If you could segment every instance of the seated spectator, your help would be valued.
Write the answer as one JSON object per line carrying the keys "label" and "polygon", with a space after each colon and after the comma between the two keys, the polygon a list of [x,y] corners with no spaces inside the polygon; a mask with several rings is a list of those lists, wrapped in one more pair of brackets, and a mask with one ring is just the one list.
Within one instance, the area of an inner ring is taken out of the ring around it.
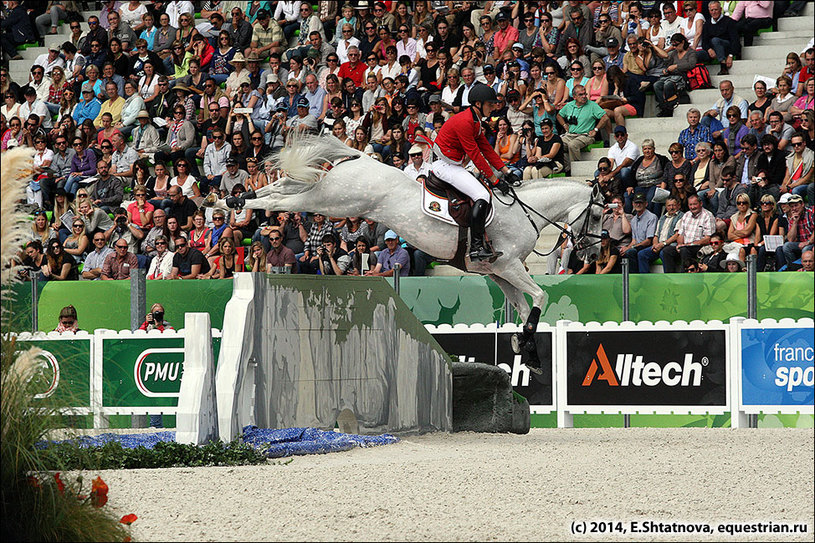
{"label": "seated spectator", "polygon": [[720,265],[725,272],[732,273],[740,272],[744,271],[745,267],[744,263],[737,254],[733,253],[727,255],[727,257],[722,261]]}
{"label": "seated spectator", "polygon": [[396,264],[401,265],[400,276],[405,277],[409,275],[410,271],[410,258],[408,252],[400,245],[398,237],[394,231],[388,230],[384,236],[385,247],[379,254],[377,264],[374,269],[369,271],[366,275],[373,276],[392,277],[394,273],[394,268]]}
{"label": "seated spectator", "polygon": [[133,148],[126,146],[125,137],[120,133],[114,133],[111,139],[113,147],[113,153],[111,158],[110,173],[123,179],[131,178],[134,174],[134,164],[140,159],[138,154]]}
{"label": "seated spectator", "polygon": [[792,91],[792,83],[791,78],[785,75],[777,78],[776,83],[777,94],[771,101],[766,114],[769,118],[770,113],[775,112],[780,112],[783,116],[783,121],[787,123],[792,121],[792,114],[790,110],[794,104],[797,98]]}
{"label": "seated spectator", "polygon": [[789,111],[793,116],[793,120],[797,117],[799,118],[802,113],[807,110],[813,110],[815,107],[815,77],[811,76],[801,85],[805,90],[790,109]]}
{"label": "seated spectator", "polygon": [[311,224],[307,230],[303,225],[301,233],[301,240],[303,231],[307,232],[304,244],[304,250],[303,254],[297,254],[301,272],[315,274],[318,268],[317,260],[319,257],[317,254],[317,248],[321,246],[323,236],[333,232],[333,225],[327,221],[325,216],[319,213],[315,213]]}
{"label": "seated spectator", "polygon": [[708,128],[700,125],[701,113],[697,108],[690,108],[686,115],[689,127],[681,131],[677,142],[683,145],[685,152],[685,159],[692,160],[696,158],[696,144],[702,142],[713,143],[713,139]]}
{"label": "seated spectator", "polygon": [[757,226],[758,214],[751,209],[751,203],[749,197],[746,193],[741,193],[736,197],[737,211],[730,217],[728,229],[727,239],[732,243],[740,246],[738,253],[740,259],[744,260],[747,254],[757,255],[757,249],[755,244],[758,231]]}
{"label": "seated spectator", "polygon": [[[734,93],[734,86],[731,80],[724,80],[719,83],[719,91],[721,96],[708,111],[705,112],[700,124],[710,130],[713,138],[718,138],[720,134],[717,126],[723,125],[727,120],[725,116],[731,106],[736,106],[739,110],[740,114],[739,119],[747,119],[749,105],[746,99]],[[715,128],[711,126],[714,121],[719,121]]]}
{"label": "seated spectator", "polygon": [[790,139],[794,133],[793,127],[784,122],[784,117],[781,112],[772,111],[768,114],[769,120],[769,130],[767,133],[775,137],[777,141],[777,149],[784,151],[785,156],[791,153],[792,149],[788,147]]}
{"label": "seated spectator", "polygon": [[63,250],[74,258],[77,263],[83,262],[85,253],[90,243],[86,232],[84,222],[78,217],[74,217],[71,224],[72,228],[71,233],[63,240]]}
{"label": "seated spectator", "polygon": [[[82,220],[85,225],[85,230],[89,236],[98,233],[105,234],[113,225],[113,221],[105,211],[93,205],[89,198],[85,198],[78,204],[78,215]],[[78,190],[77,194],[81,193]]]}
{"label": "seated spectator", "polygon": [[128,221],[127,211],[123,207],[118,207],[113,212],[114,217],[113,222],[113,226],[104,233],[107,238],[109,246],[114,247],[118,240],[123,239],[128,243],[130,252],[137,254],[139,245],[144,236],[144,232],[136,225]]}
{"label": "seated spectator", "polygon": [[417,145],[413,145],[409,150],[410,163],[403,170],[408,176],[415,180],[422,175],[427,176],[430,171],[430,164],[423,160],[423,149]]}
{"label": "seated spectator", "polygon": [[599,159],[595,178],[593,181],[600,189],[606,203],[610,203],[613,197],[622,195],[624,191],[622,183],[619,176],[609,176],[612,169],[611,160],[605,157]]}
{"label": "seated spectator", "polygon": [[707,189],[709,185],[710,167],[712,160],[712,146],[706,142],[700,142],[696,144],[696,157],[691,160],[693,166],[689,183],[695,192]]}
{"label": "seated spectator", "polygon": [[155,253],[150,263],[147,273],[147,278],[152,280],[156,279],[161,280],[171,279],[172,273],[172,266],[174,257],[174,253],[169,250],[168,241],[166,235],[160,235],[155,238],[154,244],[155,246]]}
{"label": "seated spectator", "polygon": [[666,51],[659,47],[654,48],[656,55],[666,60],[667,66],[663,71],[663,75],[653,86],[659,112],[658,117],[669,117],[673,115],[673,110],[679,103],[679,94],[687,89],[686,74],[697,65],[696,52],[689,49],[688,40],[680,33],[676,33],[670,38],[671,51]]}
{"label": "seated spectator", "polygon": [[722,132],[722,138],[727,145],[728,153],[735,158],[738,158],[742,150],[740,143],[743,137],[747,135],[749,130],[742,120],[740,111],[737,106],[730,106],[726,112],[726,116],[728,124]]}
{"label": "seated spectator", "polygon": [[639,89],[639,85],[634,79],[628,77],[618,66],[611,66],[608,71],[608,95],[602,97],[598,102],[617,126],[625,126],[625,118],[631,116],[643,116],[645,103],[645,94]]}
{"label": "seated spectator", "polygon": [[610,233],[604,229],[601,233],[601,237],[600,250],[597,258],[594,262],[588,261],[584,262],[583,267],[575,273],[580,274],[602,274],[619,273],[619,251],[615,247],[610,237]]}
{"label": "seated spectator", "polygon": [[59,315],[59,322],[54,331],[61,334],[67,332],[76,333],[80,330],[78,326],[78,318],[76,309],[73,305],[69,305],[62,308]]}
{"label": "seated spectator", "polygon": [[322,240],[322,246],[317,249],[318,256],[319,272],[322,275],[344,275],[350,265],[351,259],[347,252],[340,248],[337,243],[336,237],[332,234],[326,234]]}
{"label": "seated spectator", "polygon": [[171,204],[167,210],[168,222],[168,228],[170,225],[170,218],[174,219],[182,231],[187,232],[191,230],[193,226],[193,216],[197,210],[196,204],[182,192],[181,186],[173,185],[168,189],[168,193]]}
{"label": "seated spectator", "polygon": [[793,152],[787,157],[786,164],[786,172],[782,183],[780,189],[781,194],[790,192],[798,195],[804,198],[813,182],[813,163],[815,160],[815,153],[806,147],[804,136],[800,133],[794,133],[790,139],[791,145]]}
{"label": "seated spectator", "polygon": [[242,257],[243,251],[239,253],[236,250],[236,245],[234,240],[230,237],[221,237],[217,244],[218,256],[215,257],[208,276],[214,279],[226,279],[234,277],[234,273],[245,271],[244,257]]}
{"label": "seated spectator", "polygon": [[718,192],[724,185],[722,178],[722,173],[725,168],[730,169],[735,176],[736,163],[734,158],[729,155],[726,143],[718,139],[713,145],[713,157],[709,163],[707,175],[707,182],[696,188],[702,199],[703,205],[709,210],[715,214],[718,207]]}
{"label": "seated spectator", "polygon": [[802,252],[801,258],[801,268],[797,271],[811,272],[815,271],[815,253],[811,250]]}
{"label": "seated spectator", "polygon": [[720,67],[718,75],[728,75],[730,69],[735,56],[739,55],[741,48],[736,22],[730,17],[724,14],[720,1],[715,0],[708,3],[709,20],[704,24],[702,32],[702,49],[699,55],[698,62],[706,62],[714,59],[718,60]]}
{"label": "seated spectator", "polygon": [[164,320],[165,310],[164,306],[159,303],[154,303],[151,307],[149,312],[146,316],[145,321],[140,325],[139,329],[145,331],[158,330],[162,332],[166,330],[172,330],[174,329],[168,321]]}
{"label": "seated spectator", "polygon": [[122,111],[125,104],[125,99],[119,96],[117,84],[113,82],[109,82],[105,84],[105,88],[107,99],[100,108],[100,112],[94,121],[94,125],[98,128],[102,128],[102,120],[105,115],[109,115],[113,127],[118,128],[116,123],[121,123],[122,117]]}
{"label": "seated spectator", "polygon": [[53,238],[48,241],[47,249],[45,255],[45,262],[40,271],[44,281],[53,281],[76,280],[77,276],[76,261],[70,254],[65,251],[61,241],[57,238]]}
{"label": "seated spectator", "polygon": [[227,169],[227,161],[232,149],[231,145],[225,142],[225,132],[220,126],[214,126],[212,132],[213,142],[207,145],[204,152],[204,161],[203,168],[206,181],[200,188],[204,194],[217,189],[221,186],[221,180]]}
{"label": "seated spectator", "polygon": [[120,205],[123,200],[123,183],[121,179],[115,176],[110,173],[111,163],[103,159],[97,163],[97,179],[92,191],[89,196],[93,204],[99,207],[107,213],[111,213],[112,209]]}
{"label": "seated spectator", "polygon": [[710,236],[710,245],[713,251],[701,257],[698,263],[699,272],[713,272],[715,273],[723,271],[722,265],[729,256],[727,252],[724,249],[724,242],[721,235],[719,233],[715,233]]}
{"label": "seated spectator", "polygon": [[263,245],[260,241],[253,241],[246,257],[245,268],[249,271],[256,273],[267,273],[267,268],[266,259],[267,255]]}
{"label": "seated spectator", "polygon": [[760,210],[757,216],[756,244],[758,257],[757,264],[758,271],[773,271],[774,267],[768,265],[766,247],[764,238],[768,235],[784,235],[780,228],[780,218],[777,211],[775,199],[770,195],[765,195],[760,202]]}
{"label": "seated spectator", "polygon": [[739,203],[743,201],[749,202],[749,198],[747,195],[747,186],[740,183],[735,174],[735,169],[730,166],[726,166],[721,173],[721,179],[723,186],[720,192],[717,196],[717,206],[714,214],[717,220],[717,230],[726,232],[730,224],[730,220],[734,213],[741,210]]}
{"label": "seated spectator", "polygon": [[760,29],[771,27],[773,23],[773,8],[772,3],[749,0],[744,0],[737,3],[735,10],[733,11],[732,18],[736,23],[738,33],[743,37],[743,46],[752,46],[754,37]]}
{"label": "seated spectator", "polygon": [[769,133],[770,127],[765,123],[765,118],[760,111],[755,110],[750,112],[749,117],[749,121],[750,129],[748,133],[756,137],[756,139],[760,141],[763,136]]}
{"label": "seated spectator", "polygon": [[794,262],[800,257],[804,251],[812,251],[815,240],[815,213],[812,205],[805,206],[803,200],[799,195],[794,194],[789,197],[789,212],[787,216],[789,225],[784,244],[776,250],[776,256],[779,267],[786,265],[788,271],[794,266]]}
{"label": "seated spectator", "polygon": [[568,163],[567,170],[571,169],[571,162],[579,159],[582,148],[589,144],[594,142],[597,133],[605,127],[609,121],[602,108],[594,102],[589,102],[586,88],[579,84],[574,90],[574,101],[567,103],[560,111],[557,116],[557,121],[563,128],[563,134],[562,138],[568,151],[567,159]]}
{"label": "seated spectator", "polygon": [[652,202],[658,186],[662,184],[666,166],[669,161],[666,156],[655,153],[655,144],[653,140],[647,139],[642,142],[642,155],[632,163],[630,178],[635,184],[625,186],[625,209],[628,214],[633,208],[633,195],[640,193],[644,194],[652,212],[658,212],[657,205]]}
{"label": "seated spectator", "polygon": [[175,241],[176,251],[173,258],[173,262],[171,279],[192,279],[205,278],[210,270],[210,266],[207,260],[199,250],[189,247],[187,239],[179,236]]}
{"label": "seated spectator", "polygon": [[646,209],[648,202],[644,194],[638,193],[632,199],[634,210],[633,214],[630,220],[631,232],[631,241],[624,245],[618,247],[619,253],[621,257],[627,259],[631,265],[631,273],[639,273],[638,266],[639,261],[638,254],[645,249],[652,245],[658,220],[657,216]]}
{"label": "seated spectator", "polygon": [[601,173],[601,177],[618,177],[623,187],[634,187],[636,184],[632,169],[634,162],[641,156],[639,148],[633,141],[629,140],[627,131],[624,125],[617,125],[614,129],[614,134],[615,144],[610,147],[608,153],[608,157],[611,162],[612,169],[609,173],[604,175]]}
{"label": "seated spectator", "polygon": [[[759,179],[757,183],[752,186],[750,194],[752,201],[758,201],[760,198],[759,194],[772,193],[775,198],[780,197],[780,186],[783,181],[786,170],[786,154],[777,147],[777,139],[772,135],[769,134],[762,137],[760,142],[762,147],[763,152],[759,157],[757,161],[757,170],[765,172],[765,181]],[[753,191],[758,189],[758,193]]]}
{"label": "seated spectator", "polygon": [[185,157],[185,151],[196,143],[196,139],[195,128],[192,123],[185,119],[186,111],[182,105],[175,105],[173,108],[173,121],[167,125],[167,133],[164,144],[160,146],[160,150],[155,154],[155,160],[159,162],[177,161]]}
{"label": "seated spectator", "polygon": [[102,271],[106,258],[113,254],[114,250],[107,246],[105,236],[103,232],[96,232],[92,234],[92,248],[85,258],[80,279],[85,280],[100,280]]}
{"label": "seated spectator", "polygon": [[289,131],[294,130],[298,132],[307,132],[316,133],[318,128],[318,122],[316,118],[309,113],[309,101],[304,97],[300,97],[297,102],[296,115],[287,121],[284,130],[284,135],[287,135]]}
{"label": "seated spectator", "polygon": [[638,263],[637,267],[638,273],[650,273],[650,266],[657,258],[661,258],[663,249],[667,246],[675,246],[678,236],[677,227],[683,213],[680,209],[678,200],[674,197],[670,195],[665,202],[665,211],[658,221],[655,228],[655,234],[651,245],[640,250],[637,254]]}
{"label": "seated spectator", "polygon": [[346,275],[360,276],[375,268],[377,263],[377,257],[370,249],[370,242],[366,237],[362,236],[357,239],[354,245],[354,249],[349,253],[350,261],[349,267],[346,271]]}
{"label": "seated spectator", "polygon": [[625,245],[630,243],[632,238],[631,231],[631,215],[624,212],[623,201],[622,196],[613,196],[603,219],[602,228],[608,231],[611,238],[611,242],[614,247]]}
{"label": "seated spectator", "polygon": [[119,239],[113,246],[115,252],[106,258],[102,268],[101,277],[102,280],[130,280],[130,271],[138,268],[138,260],[135,254],[129,251],[129,245],[125,239]]}
{"label": "seated spectator", "polygon": [[[715,219],[712,213],[703,208],[700,198],[695,194],[688,196],[689,211],[683,214],[677,227],[677,246],[666,246],[661,253],[665,273],[676,273],[679,268],[684,270],[690,262],[696,262],[701,248],[710,244],[710,237],[715,231]],[[677,265],[681,263],[681,268]]]}
{"label": "seated spectator", "polygon": [[[271,270],[276,268],[278,274],[283,270],[287,273],[297,273],[297,263],[294,252],[283,243],[284,236],[281,227],[271,227],[268,237],[270,244],[270,250],[265,253],[265,259],[266,269]],[[260,242],[254,242],[252,246],[254,251],[255,244]],[[260,244],[262,250],[264,244]]]}

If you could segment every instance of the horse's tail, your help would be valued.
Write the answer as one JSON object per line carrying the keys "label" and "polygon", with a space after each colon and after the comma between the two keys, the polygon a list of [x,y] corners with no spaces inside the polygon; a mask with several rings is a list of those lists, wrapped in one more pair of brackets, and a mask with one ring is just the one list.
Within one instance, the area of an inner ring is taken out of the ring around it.
{"label": "horse's tail", "polygon": [[317,182],[325,172],[325,164],[334,164],[337,160],[353,156],[361,156],[365,154],[346,145],[334,136],[322,136],[299,133],[294,132],[284,147],[273,161],[274,166],[282,171],[285,176],[291,179],[306,182]]}

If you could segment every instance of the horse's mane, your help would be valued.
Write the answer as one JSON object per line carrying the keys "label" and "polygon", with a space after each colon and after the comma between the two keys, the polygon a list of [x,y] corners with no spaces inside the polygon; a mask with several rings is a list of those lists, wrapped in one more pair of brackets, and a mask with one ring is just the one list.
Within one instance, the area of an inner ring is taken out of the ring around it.
{"label": "horse's mane", "polygon": [[287,178],[303,182],[317,182],[325,172],[324,166],[326,163],[333,164],[338,160],[343,158],[364,156],[364,153],[346,145],[334,136],[321,136],[305,134],[296,134],[288,141],[286,145],[272,161],[275,168],[280,169]]}

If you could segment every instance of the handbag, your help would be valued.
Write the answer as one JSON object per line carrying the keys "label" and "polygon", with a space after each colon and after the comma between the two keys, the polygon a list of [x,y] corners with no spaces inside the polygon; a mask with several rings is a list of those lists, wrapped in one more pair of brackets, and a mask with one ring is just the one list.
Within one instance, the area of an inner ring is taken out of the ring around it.
{"label": "handbag", "polygon": [[689,87],[691,90],[702,89],[713,89],[714,87],[711,80],[709,71],[704,64],[700,63],[686,73],[687,82]]}
{"label": "handbag", "polygon": [[598,104],[601,108],[608,109],[614,109],[620,106],[624,105],[622,98],[616,95],[605,95],[600,97]]}

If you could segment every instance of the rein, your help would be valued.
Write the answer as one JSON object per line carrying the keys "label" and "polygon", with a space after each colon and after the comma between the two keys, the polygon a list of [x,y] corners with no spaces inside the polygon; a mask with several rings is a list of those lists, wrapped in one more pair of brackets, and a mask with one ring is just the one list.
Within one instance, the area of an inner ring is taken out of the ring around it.
{"label": "rein", "polygon": [[[553,253],[565,239],[570,239],[578,250],[587,248],[600,243],[600,236],[588,232],[588,220],[591,208],[594,206],[602,206],[604,205],[596,202],[590,197],[589,202],[576,218],[566,224],[570,227],[578,221],[585,215],[586,217],[580,231],[577,236],[571,229],[564,228],[521,200],[512,186],[510,186],[511,201],[507,203],[501,199],[498,195],[493,192],[493,197],[509,208],[517,202],[538,235],[541,230],[537,226],[532,217],[530,212],[536,215],[551,225],[558,229],[561,233],[554,247],[548,252],[542,253],[533,248],[532,252],[538,256],[545,257]],[[582,240],[587,238],[595,238],[598,240],[584,246]]]}

